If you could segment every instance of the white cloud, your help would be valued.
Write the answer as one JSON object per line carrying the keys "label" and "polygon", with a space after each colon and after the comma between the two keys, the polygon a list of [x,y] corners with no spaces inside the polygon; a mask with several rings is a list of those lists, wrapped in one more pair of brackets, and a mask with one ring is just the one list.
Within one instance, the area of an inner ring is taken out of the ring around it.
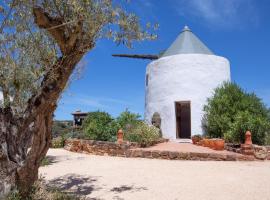
{"label": "white cloud", "polygon": [[61,103],[65,105],[81,106],[85,106],[94,108],[99,109],[106,109],[113,107],[114,105],[118,105],[121,104],[127,106],[131,105],[130,102],[120,99],[109,98],[101,97],[96,97],[84,95],[81,95],[73,97],[70,96],[66,99],[62,99]]}
{"label": "white cloud", "polygon": [[248,26],[257,26],[259,19],[259,15],[256,7],[255,0],[175,0],[178,2],[177,11],[181,16],[188,18],[192,18],[198,20],[202,23],[209,27],[215,28],[232,29],[238,29],[244,28]]}

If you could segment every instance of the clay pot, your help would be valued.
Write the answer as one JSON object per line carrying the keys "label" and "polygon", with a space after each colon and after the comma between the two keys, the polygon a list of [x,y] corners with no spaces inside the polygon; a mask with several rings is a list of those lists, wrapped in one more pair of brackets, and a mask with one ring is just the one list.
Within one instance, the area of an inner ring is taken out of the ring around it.
{"label": "clay pot", "polygon": [[203,146],[205,147],[209,147],[210,146],[210,142],[209,139],[203,139]]}
{"label": "clay pot", "polygon": [[124,135],[123,131],[120,129],[117,133],[117,143],[122,144],[123,143],[123,139]]}
{"label": "clay pot", "polygon": [[215,140],[214,141],[214,149],[217,150],[224,150],[225,141],[222,139],[217,139]]}
{"label": "clay pot", "polygon": [[209,142],[209,148],[214,149],[215,149],[215,139],[210,139]]}

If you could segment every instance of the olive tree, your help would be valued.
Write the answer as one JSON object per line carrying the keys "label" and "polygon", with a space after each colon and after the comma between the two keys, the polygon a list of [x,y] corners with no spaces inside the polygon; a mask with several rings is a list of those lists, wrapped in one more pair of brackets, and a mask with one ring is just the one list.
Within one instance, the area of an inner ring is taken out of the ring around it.
{"label": "olive tree", "polygon": [[155,39],[155,35],[151,34],[148,26],[143,30],[136,15],[128,12],[123,9],[125,2],[120,0],[116,2],[112,0],[3,0],[0,6],[0,91],[2,98],[0,102],[0,197],[8,192],[13,188],[17,188],[23,197],[28,196],[32,185],[38,177],[38,169],[43,158],[46,154],[50,144],[53,114],[57,106],[58,99],[65,88],[73,71],[84,55],[95,47],[96,41],[102,38],[109,38],[118,44],[123,44],[130,48],[134,40]]}

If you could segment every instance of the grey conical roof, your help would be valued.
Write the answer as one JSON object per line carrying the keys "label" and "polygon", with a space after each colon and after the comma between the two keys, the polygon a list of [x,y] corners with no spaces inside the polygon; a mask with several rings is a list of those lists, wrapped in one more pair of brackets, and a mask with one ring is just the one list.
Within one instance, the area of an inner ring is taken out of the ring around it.
{"label": "grey conical roof", "polygon": [[180,34],[177,38],[172,44],[165,52],[162,56],[162,57],[180,54],[206,54],[213,55],[213,52],[195,35],[192,32],[186,25]]}

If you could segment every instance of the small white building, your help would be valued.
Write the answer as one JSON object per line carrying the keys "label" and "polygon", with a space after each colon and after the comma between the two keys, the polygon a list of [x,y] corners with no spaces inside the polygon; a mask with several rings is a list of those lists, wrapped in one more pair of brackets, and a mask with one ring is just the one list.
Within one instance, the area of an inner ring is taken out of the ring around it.
{"label": "small white building", "polygon": [[154,113],[159,113],[161,120],[161,129],[164,138],[169,138],[170,140],[191,138],[192,135],[203,133],[202,127],[203,107],[206,103],[208,98],[212,96],[213,90],[225,81],[230,81],[230,63],[226,58],[214,55],[192,32],[186,25],[181,33],[165,53],[159,59],[152,62],[147,66],[146,77],[145,120],[150,124]]}

